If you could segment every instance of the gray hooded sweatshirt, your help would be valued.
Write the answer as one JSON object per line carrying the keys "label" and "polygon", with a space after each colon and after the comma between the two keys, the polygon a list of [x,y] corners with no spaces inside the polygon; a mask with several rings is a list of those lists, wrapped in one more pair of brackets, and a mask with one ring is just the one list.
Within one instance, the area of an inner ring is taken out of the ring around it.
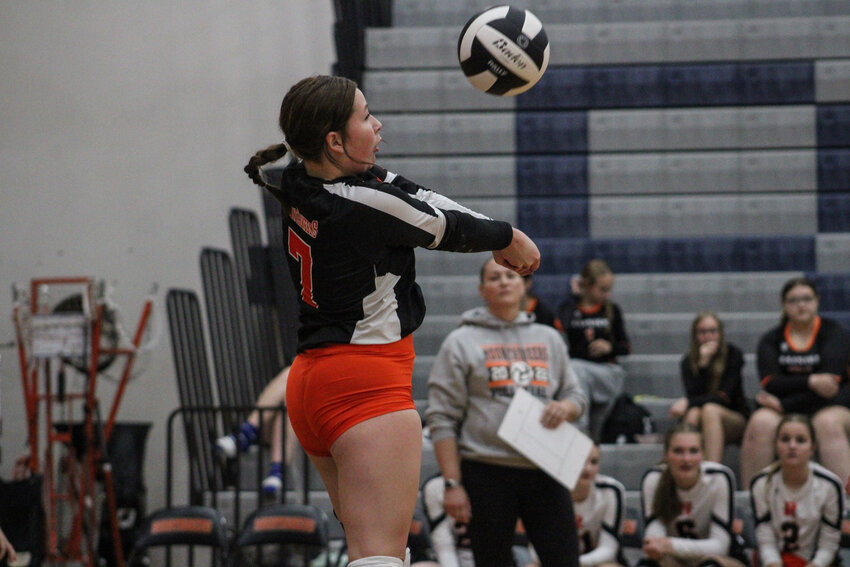
{"label": "gray hooded sweatshirt", "polygon": [[432,442],[451,437],[456,437],[461,458],[498,465],[527,468],[535,468],[532,463],[498,437],[498,429],[516,390],[522,387],[543,402],[571,399],[584,413],[588,400],[571,371],[565,341],[553,327],[535,323],[533,315],[522,312],[511,322],[495,317],[484,306],[463,313],[460,326],[446,337],[437,355],[428,380],[429,395],[426,417]]}

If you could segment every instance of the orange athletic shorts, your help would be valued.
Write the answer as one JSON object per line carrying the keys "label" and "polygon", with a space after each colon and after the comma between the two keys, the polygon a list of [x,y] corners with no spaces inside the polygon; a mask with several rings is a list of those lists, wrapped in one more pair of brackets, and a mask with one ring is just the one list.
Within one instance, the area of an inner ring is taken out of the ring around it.
{"label": "orange athletic shorts", "polygon": [[415,355],[412,334],[394,343],[375,345],[338,344],[312,349],[297,355],[290,370],[286,392],[286,405],[292,426],[300,443],[307,453],[316,456],[330,456],[330,447],[339,436],[354,425],[374,417],[398,411],[415,408],[412,398],[412,374]]}

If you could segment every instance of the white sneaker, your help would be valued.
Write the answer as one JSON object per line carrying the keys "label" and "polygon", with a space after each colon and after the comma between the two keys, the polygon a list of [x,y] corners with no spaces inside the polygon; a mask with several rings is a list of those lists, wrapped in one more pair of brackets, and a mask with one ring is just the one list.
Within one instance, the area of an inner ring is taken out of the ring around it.
{"label": "white sneaker", "polygon": [[225,457],[231,459],[236,457],[238,450],[236,440],[233,435],[227,435],[217,439],[215,442],[215,446],[218,452]]}
{"label": "white sneaker", "polygon": [[278,493],[282,490],[283,486],[282,479],[275,475],[268,475],[262,482],[262,489],[264,493],[273,495]]}

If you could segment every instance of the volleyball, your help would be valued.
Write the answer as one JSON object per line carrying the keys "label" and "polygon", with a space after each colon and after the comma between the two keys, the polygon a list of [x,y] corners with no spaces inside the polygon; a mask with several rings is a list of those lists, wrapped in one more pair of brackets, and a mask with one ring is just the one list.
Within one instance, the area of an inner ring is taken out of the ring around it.
{"label": "volleyball", "polygon": [[549,42],[541,21],[528,10],[519,9],[506,4],[489,8],[471,17],[462,30],[458,42],[458,57],[462,71],[474,87],[489,94],[504,96],[513,96],[528,90],[539,81],[548,66],[549,56]]}

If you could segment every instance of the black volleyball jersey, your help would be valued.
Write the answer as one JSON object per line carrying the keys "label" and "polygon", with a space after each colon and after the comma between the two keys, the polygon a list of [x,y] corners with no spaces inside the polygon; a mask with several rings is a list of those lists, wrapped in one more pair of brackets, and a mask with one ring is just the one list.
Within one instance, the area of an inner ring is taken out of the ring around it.
{"label": "black volleyball jersey", "polygon": [[294,162],[283,171],[280,191],[271,191],[290,211],[283,238],[292,279],[300,297],[299,351],[330,343],[383,344],[397,341],[414,331],[424,319],[425,307],[421,290],[415,282],[414,247],[463,252],[478,252],[506,248],[512,240],[512,226],[508,223],[490,219],[376,165],[364,174],[327,181],[309,176],[301,163]]}
{"label": "black volleyball jersey", "polygon": [[[569,348],[569,353],[572,358],[578,358],[595,362],[616,362],[617,357],[630,354],[631,350],[630,342],[626,332],[625,325],[621,309],[616,303],[604,303],[592,308],[579,307],[577,297],[572,297],[560,304],[558,316],[560,327],[566,335]],[[590,343],[599,338],[606,340],[612,344],[612,351],[602,356],[591,356],[589,352]]]}
{"label": "black volleyball jersey", "polygon": [[[779,398],[787,412],[797,412],[809,415],[826,405],[846,400],[846,388],[848,365],[850,358],[850,334],[836,321],[823,317],[818,317],[809,344],[802,348],[795,348],[788,339],[788,325],[775,327],[766,333],[759,342],[757,354],[758,369],[763,389]],[[842,384],[842,390],[836,398],[828,400],[821,397],[809,388],[808,381],[811,373],[830,373],[836,375]]]}

